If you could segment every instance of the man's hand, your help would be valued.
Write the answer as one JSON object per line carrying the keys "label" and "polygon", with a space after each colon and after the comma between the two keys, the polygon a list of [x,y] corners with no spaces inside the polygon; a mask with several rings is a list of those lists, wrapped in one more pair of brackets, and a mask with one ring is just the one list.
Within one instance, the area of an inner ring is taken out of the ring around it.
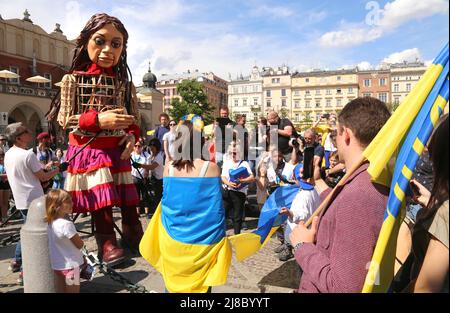
{"label": "man's hand", "polygon": [[115,109],[113,110],[106,111],[98,114],[98,126],[102,129],[112,130],[119,129],[126,129],[135,122],[134,116],[130,115],[122,114],[124,109]]}
{"label": "man's hand", "polygon": [[135,142],[135,138],[134,135],[130,134],[126,134],[119,143],[118,145],[121,146],[124,144],[125,144],[125,148],[121,155],[121,160],[124,160],[129,159],[133,150]]}
{"label": "man's hand", "polygon": [[318,218],[317,216],[313,218],[312,224],[310,229],[307,228],[304,221],[301,221],[294,229],[291,233],[289,237],[293,246],[295,247],[298,243],[315,243],[317,230],[319,221],[319,216]]}

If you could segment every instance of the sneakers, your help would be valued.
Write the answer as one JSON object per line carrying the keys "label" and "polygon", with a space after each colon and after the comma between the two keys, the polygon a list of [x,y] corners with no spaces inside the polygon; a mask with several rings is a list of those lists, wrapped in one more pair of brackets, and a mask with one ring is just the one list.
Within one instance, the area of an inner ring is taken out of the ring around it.
{"label": "sneakers", "polygon": [[278,253],[277,254],[282,252],[283,251],[287,248],[285,244],[281,244],[274,249],[274,253]]}
{"label": "sneakers", "polygon": [[290,248],[287,248],[280,253],[279,253],[278,257],[280,261],[286,261],[294,257],[294,256]]}
{"label": "sneakers", "polygon": [[14,273],[20,271],[21,265],[21,263],[17,262],[14,260],[12,262],[11,260],[10,266],[9,264],[8,270],[12,271]]}
{"label": "sneakers", "polygon": [[19,277],[17,280],[17,281],[19,284],[23,284],[23,272],[20,272]]}

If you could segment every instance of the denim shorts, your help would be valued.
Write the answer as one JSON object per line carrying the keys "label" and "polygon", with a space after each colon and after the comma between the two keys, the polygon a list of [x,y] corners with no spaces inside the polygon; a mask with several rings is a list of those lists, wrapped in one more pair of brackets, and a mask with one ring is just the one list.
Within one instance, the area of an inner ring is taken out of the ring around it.
{"label": "denim shorts", "polygon": [[411,204],[407,206],[406,211],[406,217],[412,221],[414,223],[416,222],[417,214],[422,207],[420,204]]}

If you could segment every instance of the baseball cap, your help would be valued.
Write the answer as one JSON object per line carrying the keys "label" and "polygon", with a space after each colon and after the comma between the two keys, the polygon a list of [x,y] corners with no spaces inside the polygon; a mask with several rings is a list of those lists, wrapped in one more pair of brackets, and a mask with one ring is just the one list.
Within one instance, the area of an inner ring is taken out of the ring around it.
{"label": "baseball cap", "polygon": [[48,132],[42,132],[36,137],[38,141],[39,140],[46,138],[50,138],[50,136]]}
{"label": "baseball cap", "polygon": [[301,177],[300,171],[303,167],[303,164],[301,163],[297,165],[296,166],[294,169],[294,174],[296,178],[300,185],[301,189],[306,190],[313,190],[314,188],[314,186],[304,181]]}

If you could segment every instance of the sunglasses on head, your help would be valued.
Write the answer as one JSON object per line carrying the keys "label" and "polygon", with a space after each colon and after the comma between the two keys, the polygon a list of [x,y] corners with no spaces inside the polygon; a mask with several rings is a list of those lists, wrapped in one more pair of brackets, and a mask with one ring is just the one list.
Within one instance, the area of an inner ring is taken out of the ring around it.
{"label": "sunglasses on head", "polygon": [[18,137],[26,133],[29,133],[29,131],[30,130],[26,129],[25,130],[16,135],[16,137]]}

